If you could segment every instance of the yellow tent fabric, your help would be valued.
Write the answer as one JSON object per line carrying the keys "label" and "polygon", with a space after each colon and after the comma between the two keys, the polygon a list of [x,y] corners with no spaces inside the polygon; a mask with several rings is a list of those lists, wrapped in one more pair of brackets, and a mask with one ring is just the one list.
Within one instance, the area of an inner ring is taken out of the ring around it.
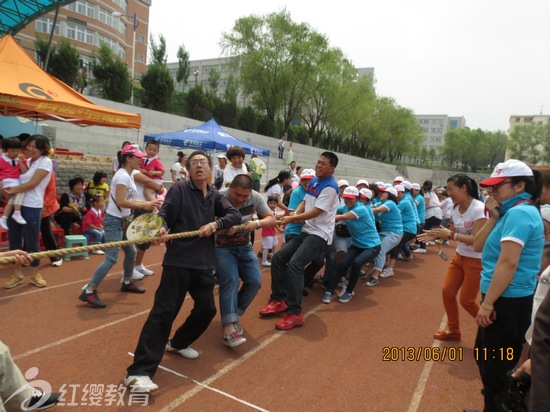
{"label": "yellow tent fabric", "polygon": [[129,113],[98,106],[73,89],[40,68],[19,45],[12,36],[7,35],[0,39],[0,115],[7,116],[16,116],[63,121],[82,126],[96,125],[123,128],[134,128],[139,129],[141,125],[141,115]]}

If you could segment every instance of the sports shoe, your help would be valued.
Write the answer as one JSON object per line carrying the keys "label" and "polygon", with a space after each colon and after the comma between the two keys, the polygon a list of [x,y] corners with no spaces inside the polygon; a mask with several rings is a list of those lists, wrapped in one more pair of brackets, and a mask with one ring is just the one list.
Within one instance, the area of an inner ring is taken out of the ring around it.
{"label": "sports shoe", "polygon": [[354,292],[348,293],[349,292],[345,292],[340,296],[339,294],[339,302],[344,303],[345,303],[349,302],[352,298],[354,294]]}
{"label": "sports shoe", "polygon": [[270,301],[259,313],[260,315],[265,316],[276,314],[283,312],[287,309],[287,307],[286,302],[282,301]]}
{"label": "sports shoe", "polygon": [[27,224],[27,221],[19,214],[14,213],[12,216],[12,219],[18,223],[18,224],[23,225]]}
{"label": "sports shoe", "polygon": [[244,333],[244,329],[237,323],[235,323],[234,326],[235,330],[239,335],[243,335]]}
{"label": "sports shoe", "polygon": [[99,299],[99,297],[96,290],[95,290],[91,293],[87,293],[85,289],[78,298],[83,302],[87,303],[94,308],[104,308],[106,307],[106,303]]}
{"label": "sports shoe", "polygon": [[236,347],[247,342],[246,338],[245,338],[235,331],[228,336],[224,335],[223,340],[224,345],[230,347]]}
{"label": "sports shoe", "polygon": [[146,268],[142,265],[138,266],[136,266],[135,269],[136,270],[140,273],[146,276],[150,276],[154,274],[154,271],[150,270]]}
{"label": "sports shoe", "polygon": [[140,280],[144,278],[144,274],[136,270],[136,268],[133,269],[132,278],[134,280]]}
{"label": "sports shoe", "polygon": [[51,262],[51,265],[55,267],[61,267],[63,263],[63,258],[58,258],[58,260]]}
{"label": "sports shoe", "polygon": [[128,292],[141,294],[145,293],[145,289],[140,287],[133,282],[127,283],[129,284],[123,283],[120,290],[122,292]]}
{"label": "sports shoe", "polygon": [[46,281],[42,278],[41,274],[37,273],[37,274],[31,277],[29,281],[32,284],[40,288],[42,288],[46,286],[47,285]]}
{"label": "sports shoe", "polygon": [[380,275],[380,277],[384,278],[388,278],[394,276],[394,273],[392,268],[388,267],[387,269],[386,267]]}
{"label": "sports shoe", "polygon": [[326,291],[328,292],[325,292],[321,300],[323,302],[321,303],[329,304],[334,295],[330,292]]}
{"label": "sports shoe", "polygon": [[3,229],[8,230],[9,230],[8,227],[7,222],[7,218],[3,217],[1,218],[0,219],[0,225]]}
{"label": "sports shoe", "polygon": [[446,330],[442,330],[440,331],[439,331],[434,334],[434,338],[440,340],[444,341],[448,340],[459,341],[461,340],[461,336],[460,332],[453,332]]}
{"label": "sports shoe", "polygon": [[379,279],[373,276],[373,277],[370,278],[369,281],[366,282],[366,286],[373,287],[379,284],[380,283]]}
{"label": "sports shoe", "polygon": [[30,411],[37,410],[44,410],[49,408],[57,404],[61,396],[61,393],[45,393],[38,389],[32,387],[32,393],[31,397],[27,406],[24,410]]}
{"label": "sports shoe", "polygon": [[415,250],[414,249],[413,253],[424,254],[428,253],[427,252],[426,249],[420,248],[419,248]]}
{"label": "sports shoe", "polygon": [[340,291],[337,296],[340,297],[344,295],[345,292],[346,294],[346,286],[344,286]]}
{"label": "sports shoe", "polygon": [[271,263],[267,261],[266,262],[262,262],[262,266],[267,267],[271,267]]}
{"label": "sports shoe", "polygon": [[10,289],[15,287],[23,283],[23,277],[15,274],[14,274],[10,276],[10,277],[3,286],[4,289]]}
{"label": "sports shoe", "polygon": [[90,253],[97,255],[103,255],[106,253],[102,250],[94,250]]}
{"label": "sports shoe", "polygon": [[129,375],[124,380],[124,384],[131,389],[131,392],[138,393],[149,393],[153,391],[158,389],[158,385],[153,382],[149,376],[143,376]]}
{"label": "sports shoe", "polygon": [[433,241],[430,241],[426,242],[426,245],[429,246],[434,246],[435,244],[435,242]]}
{"label": "sports shoe", "polygon": [[188,359],[195,359],[199,357],[199,352],[189,346],[187,348],[181,349],[177,349],[172,347],[170,342],[169,340],[164,349],[168,352],[177,353],[184,357]]}
{"label": "sports shoe", "polygon": [[286,314],[284,315],[282,320],[278,321],[275,325],[277,329],[286,330],[292,329],[292,328],[303,325],[304,323],[304,318],[303,313],[299,313],[301,314]]}

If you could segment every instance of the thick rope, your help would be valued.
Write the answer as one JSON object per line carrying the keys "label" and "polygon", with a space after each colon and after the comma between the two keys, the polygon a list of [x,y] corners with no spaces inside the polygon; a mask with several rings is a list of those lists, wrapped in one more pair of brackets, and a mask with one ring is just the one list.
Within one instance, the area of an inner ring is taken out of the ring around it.
{"label": "thick rope", "polygon": [[[71,254],[103,250],[116,247],[121,247],[129,245],[148,243],[154,240],[159,240],[158,235],[153,237],[143,237],[133,240],[125,240],[113,242],[68,248],[46,251],[42,252],[30,253],[29,256],[34,259],[38,259],[54,257],[62,257]],[[166,235],[166,240],[169,241],[177,239],[194,237],[199,236],[199,230],[194,231],[184,232]],[[12,256],[0,258],[0,264],[7,264],[14,263],[16,259]],[[244,230],[246,227],[246,223],[233,227],[237,230]]]}

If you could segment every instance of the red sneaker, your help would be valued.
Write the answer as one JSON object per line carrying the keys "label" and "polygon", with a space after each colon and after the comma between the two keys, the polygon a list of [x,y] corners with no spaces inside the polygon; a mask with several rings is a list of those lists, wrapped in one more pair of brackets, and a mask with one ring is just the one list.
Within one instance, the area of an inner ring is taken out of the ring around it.
{"label": "red sneaker", "polygon": [[434,338],[440,340],[444,341],[448,340],[459,341],[461,340],[461,336],[460,332],[453,332],[446,330],[442,330],[440,331],[439,331],[434,334]]}
{"label": "red sneaker", "polygon": [[285,311],[287,308],[285,301],[271,301],[258,313],[263,316],[267,316],[280,313]]}
{"label": "red sneaker", "polygon": [[286,314],[284,315],[282,320],[278,321],[275,325],[277,329],[287,330],[304,324],[304,318],[303,313],[298,314],[300,315],[292,314]]}

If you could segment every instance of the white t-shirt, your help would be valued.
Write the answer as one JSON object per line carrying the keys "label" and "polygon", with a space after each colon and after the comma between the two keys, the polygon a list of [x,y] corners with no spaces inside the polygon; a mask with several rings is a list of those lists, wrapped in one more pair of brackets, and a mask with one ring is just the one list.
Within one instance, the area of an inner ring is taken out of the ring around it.
{"label": "white t-shirt", "polygon": [[264,193],[264,198],[267,203],[268,196],[275,196],[279,199],[283,192],[282,188],[279,183],[276,183],[276,184],[272,186],[265,192]]}
{"label": "white t-shirt", "polygon": [[424,194],[424,198],[429,200],[426,206],[425,217],[426,220],[434,216],[442,220],[442,211],[440,205],[439,200],[437,196],[434,191],[429,191]]}
{"label": "white t-shirt", "polygon": [[451,217],[452,210],[454,205],[451,198],[447,197],[441,202],[440,203],[440,207],[442,211],[442,216],[445,220],[446,217],[447,219]]}
{"label": "white t-shirt", "polygon": [[140,183],[135,180],[136,175],[142,173],[138,170],[133,170],[132,173],[132,179],[136,187],[136,194],[135,198],[138,200],[147,201],[147,200],[144,194],[145,186],[145,185]]}
{"label": "white t-shirt", "polygon": [[[305,203],[304,213],[314,208],[322,209],[324,212],[313,219],[306,220],[302,231],[306,233],[316,235],[326,240],[328,245],[332,244],[335,224],[335,215],[339,204],[338,189],[336,183],[332,177],[324,179],[320,183],[316,176],[310,183],[308,187],[308,191],[304,199]],[[319,193],[317,197],[313,196],[310,191],[310,187],[312,191]],[[333,188],[331,185],[333,182]]]}
{"label": "white t-shirt", "polygon": [[531,346],[532,342],[532,336],[535,318],[537,312],[542,302],[545,298],[550,289],[550,266],[548,266],[542,273],[537,284],[533,302],[532,314],[531,319],[532,321],[530,326],[526,333],[526,340]]}
{"label": "white t-shirt", "polygon": [[49,184],[51,173],[53,169],[52,160],[45,156],[42,156],[33,162],[29,158],[28,163],[28,169],[26,173],[20,175],[20,180],[22,184],[29,182],[35,174],[37,170],[42,169],[48,172],[46,176],[39,182],[39,184],[32,189],[24,192],[25,196],[21,205],[32,208],[42,208],[44,203],[44,196],[46,188]]}
{"label": "white t-shirt", "polygon": [[[452,211],[452,220],[456,232],[465,235],[474,235],[473,230],[475,221],[481,219],[485,219],[485,206],[481,201],[473,199],[466,213],[460,215],[458,206],[454,207]],[[481,259],[482,252],[475,252],[472,245],[467,245],[458,241],[457,252],[462,256]]]}
{"label": "white t-shirt", "polygon": [[187,171],[184,165],[183,167],[180,162],[176,162],[171,168],[172,169],[170,170],[175,172],[175,179],[176,181],[187,180],[187,174],[182,174],[181,172],[182,170],[186,172],[188,172]]}
{"label": "white t-shirt", "polygon": [[131,213],[131,209],[129,208],[119,207],[115,204],[117,187],[119,185],[123,185],[127,187],[127,191],[126,200],[133,200],[137,199],[137,188],[135,183],[132,177],[128,173],[125,169],[121,168],[114,174],[111,184],[110,200],[107,207],[106,213],[116,217],[120,218],[124,216],[129,216]]}
{"label": "white t-shirt", "polygon": [[223,179],[224,185],[229,184],[233,181],[234,177],[235,177],[240,174],[247,174],[248,172],[246,164],[243,163],[241,168],[239,169],[234,168],[232,165],[226,165],[225,169],[224,170]]}

